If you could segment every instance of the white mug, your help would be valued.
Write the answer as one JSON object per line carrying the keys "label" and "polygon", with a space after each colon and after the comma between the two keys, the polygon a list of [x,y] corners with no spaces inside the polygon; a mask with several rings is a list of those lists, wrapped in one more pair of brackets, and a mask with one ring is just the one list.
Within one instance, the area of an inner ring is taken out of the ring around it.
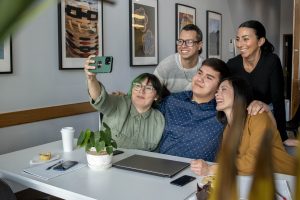
{"label": "white mug", "polygon": [[73,127],[63,127],[61,130],[62,138],[63,148],[64,152],[69,152],[73,151],[74,140],[74,136],[75,130]]}

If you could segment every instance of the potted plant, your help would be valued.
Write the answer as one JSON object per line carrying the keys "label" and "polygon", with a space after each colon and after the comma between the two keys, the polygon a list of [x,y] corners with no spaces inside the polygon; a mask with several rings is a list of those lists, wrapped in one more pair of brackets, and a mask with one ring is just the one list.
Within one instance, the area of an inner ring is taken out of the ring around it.
{"label": "potted plant", "polygon": [[92,131],[89,129],[84,130],[86,131],[81,131],[80,135],[77,142],[77,146],[81,147],[85,147],[85,149],[87,157],[87,161],[90,168],[95,169],[106,169],[112,166],[112,158],[113,148],[117,148],[117,144],[115,140],[111,137],[111,130],[109,126],[105,123],[103,123],[103,125],[105,129],[100,131]]}

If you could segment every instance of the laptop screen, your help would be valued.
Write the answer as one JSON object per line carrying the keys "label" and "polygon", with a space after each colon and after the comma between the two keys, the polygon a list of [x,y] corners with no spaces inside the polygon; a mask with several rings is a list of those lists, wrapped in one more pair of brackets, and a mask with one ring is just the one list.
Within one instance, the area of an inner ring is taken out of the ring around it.
{"label": "laptop screen", "polygon": [[146,156],[138,155],[133,155],[129,157],[128,157],[113,164],[113,166],[118,168],[145,173],[159,176],[172,177],[190,165],[189,163],[165,159]]}

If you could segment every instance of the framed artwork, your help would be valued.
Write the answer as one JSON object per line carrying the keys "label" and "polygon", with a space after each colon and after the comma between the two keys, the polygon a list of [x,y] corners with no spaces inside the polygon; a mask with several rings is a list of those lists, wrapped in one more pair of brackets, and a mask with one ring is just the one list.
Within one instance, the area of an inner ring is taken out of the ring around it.
{"label": "framed artwork", "polygon": [[84,60],[90,55],[96,55],[103,56],[103,21],[102,17],[103,9],[102,1],[96,0],[62,0],[58,6],[59,34],[59,69],[83,69]]}
{"label": "framed artwork", "polygon": [[8,74],[13,72],[12,67],[12,41],[10,37],[9,39],[8,39],[4,41],[0,42],[0,74]]}
{"label": "framed artwork", "polygon": [[211,58],[212,57],[221,59],[222,31],[222,15],[219,13],[211,11],[207,11],[207,54],[207,58]]}
{"label": "framed artwork", "polygon": [[129,19],[130,41],[130,66],[141,66],[158,65],[158,4],[157,0],[130,0],[129,5],[130,12]]}
{"label": "framed artwork", "polygon": [[196,26],[196,8],[189,6],[177,3],[176,4],[176,12],[175,10],[176,17],[175,15],[176,23],[176,31],[175,29],[176,37],[176,41],[179,37],[179,35],[182,28],[186,25],[191,24],[195,24]]}

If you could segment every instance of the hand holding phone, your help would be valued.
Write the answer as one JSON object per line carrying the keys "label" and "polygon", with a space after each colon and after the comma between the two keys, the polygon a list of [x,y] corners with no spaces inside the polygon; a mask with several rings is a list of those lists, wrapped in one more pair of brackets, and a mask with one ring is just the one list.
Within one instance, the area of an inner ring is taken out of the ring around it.
{"label": "hand holding phone", "polygon": [[76,165],[77,164],[79,163],[76,161],[66,161],[54,167],[53,170],[64,171]]}
{"label": "hand holding phone", "polygon": [[95,69],[90,69],[89,71],[93,73],[110,73],[112,71],[113,57],[111,56],[96,56],[89,59],[94,60],[94,63],[90,63],[89,65],[91,66],[95,66]]}
{"label": "hand holding phone", "polygon": [[196,179],[195,177],[187,175],[184,175],[170,182],[172,184],[179,186],[183,186],[192,181]]}

